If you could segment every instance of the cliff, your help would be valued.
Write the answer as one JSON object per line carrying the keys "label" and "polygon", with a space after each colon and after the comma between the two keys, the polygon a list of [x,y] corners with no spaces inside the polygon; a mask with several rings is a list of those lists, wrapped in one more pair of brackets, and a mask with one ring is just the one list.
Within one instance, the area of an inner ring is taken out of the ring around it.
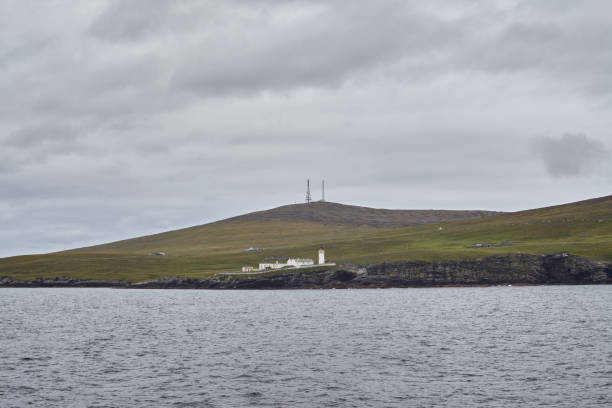
{"label": "cliff", "polygon": [[102,281],[78,280],[69,278],[37,279],[26,281],[17,280],[6,277],[0,278],[0,287],[110,287],[133,288],[188,288],[211,289],[284,289],[317,288],[418,287],[464,285],[527,284],[612,284],[612,263],[591,261],[585,258],[567,254],[541,255],[519,254],[510,254],[472,260],[429,262],[420,261],[410,262],[397,262],[363,266],[353,265],[342,265],[333,269],[303,271],[297,270],[276,274],[261,275],[250,277],[217,276],[207,279],[185,278],[175,277],[136,283],[117,281]]}

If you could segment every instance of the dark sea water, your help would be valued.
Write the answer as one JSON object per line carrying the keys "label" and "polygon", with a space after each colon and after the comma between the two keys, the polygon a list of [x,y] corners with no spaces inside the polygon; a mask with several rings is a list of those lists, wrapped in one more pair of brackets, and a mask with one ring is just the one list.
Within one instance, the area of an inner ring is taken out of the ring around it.
{"label": "dark sea water", "polygon": [[511,407],[515,406],[586,407],[612,407],[612,286],[545,286],[537,287],[501,287],[358,290],[244,291],[70,289],[0,289],[0,407],[7,407],[407,407]]}

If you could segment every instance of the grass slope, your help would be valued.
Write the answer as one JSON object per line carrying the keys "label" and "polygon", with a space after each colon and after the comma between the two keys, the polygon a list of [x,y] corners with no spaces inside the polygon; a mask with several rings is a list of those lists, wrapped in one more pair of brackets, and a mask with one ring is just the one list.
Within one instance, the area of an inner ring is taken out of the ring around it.
{"label": "grass slope", "polygon": [[[297,221],[282,215],[275,219],[269,214],[249,215],[211,224],[98,246],[52,254],[15,257],[0,259],[0,274],[25,279],[36,277],[66,276],[95,279],[121,279],[139,281],[166,276],[182,276],[205,277],[219,271],[239,269],[241,265],[258,263],[262,258],[272,256],[297,256],[314,258],[318,245],[325,245],[330,259],[339,262],[370,263],[405,260],[452,260],[483,257],[488,255],[519,252],[532,253],[568,252],[594,259],[612,261],[612,196],[575,203],[533,210],[449,222],[394,228],[385,225],[386,220],[367,223],[357,216],[350,205],[346,216],[327,214],[328,210],[338,211],[339,207],[319,206],[319,213],[296,216]],[[473,248],[468,246],[477,243],[503,242],[512,242],[511,246],[484,248]],[[243,252],[247,246],[263,247],[264,252]],[[164,257],[148,255],[156,250],[169,253]],[[338,220],[359,218],[351,223]],[[302,213],[316,210],[311,207]]]}
{"label": "grass slope", "polygon": [[476,210],[466,210],[462,211],[450,210],[401,210],[379,209],[328,202],[314,202],[307,205],[303,204],[288,205],[269,210],[255,212],[240,216],[231,218],[225,221],[243,222],[248,221],[302,221],[333,224],[342,224],[356,226],[385,227],[390,228],[447,222],[503,214],[499,212]]}
{"label": "grass slope", "polygon": [[[353,261],[366,263],[399,260],[452,260],[474,258],[497,254],[521,252],[534,254],[560,252],[568,252],[597,260],[612,261],[612,195],[601,198],[563,205],[500,215],[481,219],[461,221],[443,224],[441,232],[434,226],[422,226],[398,229],[370,235],[359,243],[353,242],[338,242],[335,250],[351,257]],[[500,243],[509,241],[513,245],[487,248],[474,248],[470,246],[476,243]],[[357,245],[367,250],[360,255],[353,252]]]}

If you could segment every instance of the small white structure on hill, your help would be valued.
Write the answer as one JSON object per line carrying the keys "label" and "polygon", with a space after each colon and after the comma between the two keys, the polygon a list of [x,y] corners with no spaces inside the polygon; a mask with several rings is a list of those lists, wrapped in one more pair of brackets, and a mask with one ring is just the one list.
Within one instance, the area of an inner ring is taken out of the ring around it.
{"label": "small white structure on hill", "polygon": [[319,251],[318,252],[318,263],[321,264],[325,264],[325,251],[323,247],[320,247]]}
{"label": "small white structure on hill", "polygon": [[245,247],[244,252],[250,252],[254,251],[258,252],[263,251],[263,249],[256,247],[248,247],[250,248],[246,248]]}
{"label": "small white structure on hill", "polygon": [[254,268],[251,266],[243,266],[242,268],[242,272],[252,272]]}

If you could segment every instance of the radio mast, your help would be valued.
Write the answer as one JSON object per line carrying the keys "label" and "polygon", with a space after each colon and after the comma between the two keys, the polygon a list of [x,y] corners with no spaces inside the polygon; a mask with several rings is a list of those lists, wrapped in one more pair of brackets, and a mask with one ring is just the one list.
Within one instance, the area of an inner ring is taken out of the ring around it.
{"label": "radio mast", "polygon": [[325,184],[323,179],[322,181],[322,195],[321,202],[325,202]]}
{"label": "radio mast", "polygon": [[311,203],[311,197],[310,188],[309,179],[307,179],[307,187],[306,196],[306,200],[305,200],[307,204]]}

